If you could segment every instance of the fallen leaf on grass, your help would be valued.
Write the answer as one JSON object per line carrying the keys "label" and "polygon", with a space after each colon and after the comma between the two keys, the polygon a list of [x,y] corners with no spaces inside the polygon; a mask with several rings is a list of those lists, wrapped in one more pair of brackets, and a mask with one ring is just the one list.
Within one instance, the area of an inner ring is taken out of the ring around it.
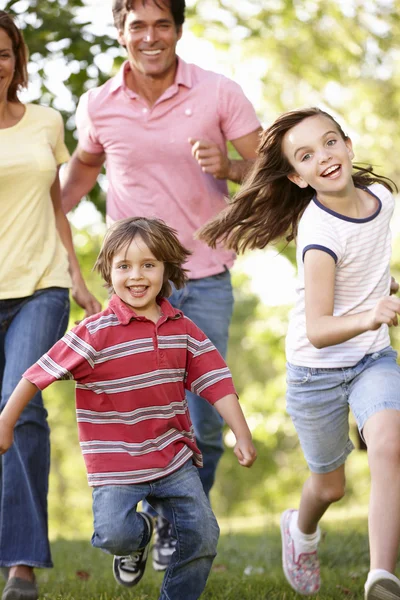
{"label": "fallen leaf on grass", "polygon": [[343,594],[348,595],[352,593],[351,590],[345,587],[340,585],[336,585],[336,589],[340,590]]}
{"label": "fallen leaf on grass", "polygon": [[223,564],[216,564],[212,567],[212,571],[217,572],[226,572],[227,570],[227,566]]}
{"label": "fallen leaf on grass", "polygon": [[88,580],[90,577],[90,573],[86,572],[88,571],[78,570],[80,571],[76,571],[76,577],[82,580]]}

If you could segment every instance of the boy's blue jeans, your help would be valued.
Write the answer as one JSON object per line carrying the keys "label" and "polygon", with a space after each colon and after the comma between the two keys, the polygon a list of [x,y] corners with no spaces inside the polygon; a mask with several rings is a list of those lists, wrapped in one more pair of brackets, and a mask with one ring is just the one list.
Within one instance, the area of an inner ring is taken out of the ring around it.
{"label": "boy's blue jeans", "polygon": [[[1,457],[0,510],[0,566],[26,565],[34,567],[52,567],[48,538],[47,505],[48,480],[50,460],[49,427],[47,421],[47,412],[43,405],[42,394],[38,392],[23,412],[15,428],[13,446]],[[4,407],[24,371],[39,359],[63,334],[68,324],[69,308],[69,290],[62,288],[50,288],[35,292],[31,297],[0,301],[0,357],[1,409]]]}
{"label": "boy's blue jeans", "polygon": [[91,544],[109,553],[122,556],[130,554],[149,543],[148,534],[145,530],[144,520],[136,513],[137,504],[146,497],[153,508],[174,526],[174,534],[177,540],[176,549],[164,577],[159,600],[197,600],[203,591],[215,556],[219,533],[218,525],[202,486],[197,469],[190,459],[183,467],[166,477],[146,483],[116,486],[98,486],[93,489],[94,532]]}

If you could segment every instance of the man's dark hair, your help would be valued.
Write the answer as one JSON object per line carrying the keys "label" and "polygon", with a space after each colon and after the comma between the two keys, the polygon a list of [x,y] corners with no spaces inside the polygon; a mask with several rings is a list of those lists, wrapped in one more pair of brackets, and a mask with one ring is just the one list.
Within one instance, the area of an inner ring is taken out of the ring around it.
{"label": "man's dark hair", "polygon": [[158,7],[164,10],[166,9],[171,12],[176,28],[181,27],[185,19],[185,0],[113,0],[112,8],[114,23],[118,31],[123,31],[126,17],[129,12],[134,9],[136,2],[141,2],[143,6],[151,2],[152,2]]}

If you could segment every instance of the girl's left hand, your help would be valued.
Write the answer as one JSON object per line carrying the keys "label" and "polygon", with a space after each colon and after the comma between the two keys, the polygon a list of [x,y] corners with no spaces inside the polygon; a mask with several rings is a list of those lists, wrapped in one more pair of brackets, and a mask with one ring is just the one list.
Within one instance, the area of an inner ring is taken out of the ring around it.
{"label": "girl's left hand", "polygon": [[257,457],[257,452],[255,448],[251,439],[247,438],[238,438],[235,445],[234,452],[237,458],[240,465],[246,467],[251,467]]}
{"label": "girl's left hand", "polygon": [[393,276],[391,276],[390,295],[396,294],[399,290],[399,286],[400,287],[398,283]]}
{"label": "girl's left hand", "polygon": [[[79,306],[85,310],[85,318],[101,311],[101,305],[98,301],[89,291],[86,286],[85,282],[82,279],[77,282],[74,282],[71,292],[72,297]],[[80,323],[78,321],[76,324]]]}

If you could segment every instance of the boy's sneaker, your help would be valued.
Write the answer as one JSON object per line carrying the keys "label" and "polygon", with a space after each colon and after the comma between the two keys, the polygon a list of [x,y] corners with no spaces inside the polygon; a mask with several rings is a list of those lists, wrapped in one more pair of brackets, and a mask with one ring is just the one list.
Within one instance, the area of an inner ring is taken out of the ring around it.
{"label": "boy's sneaker", "polygon": [[165,571],[168,567],[170,563],[172,555],[175,551],[177,540],[172,535],[172,526],[167,520],[159,516],[156,521],[155,530],[154,543],[152,553],[154,570],[159,571]]}
{"label": "boy's sneaker", "polygon": [[123,556],[114,556],[113,567],[113,573],[115,578],[118,583],[124,586],[131,587],[137,585],[143,576],[145,571],[146,564],[148,556],[150,542],[153,531],[153,522],[150,516],[145,513],[141,512],[139,513],[145,521],[148,528],[149,536],[149,541],[144,547],[129,555]]}
{"label": "boy's sneaker", "polygon": [[365,600],[396,600],[400,599],[400,580],[394,575],[382,569],[376,569],[369,573],[365,586]]}
{"label": "boy's sneaker", "polygon": [[282,514],[281,521],[282,551],[283,571],[288,582],[295,591],[302,595],[313,595],[317,593],[320,587],[320,569],[319,562],[316,550],[308,553],[304,552],[296,555],[293,539],[290,532],[290,523],[294,510],[287,510]]}

